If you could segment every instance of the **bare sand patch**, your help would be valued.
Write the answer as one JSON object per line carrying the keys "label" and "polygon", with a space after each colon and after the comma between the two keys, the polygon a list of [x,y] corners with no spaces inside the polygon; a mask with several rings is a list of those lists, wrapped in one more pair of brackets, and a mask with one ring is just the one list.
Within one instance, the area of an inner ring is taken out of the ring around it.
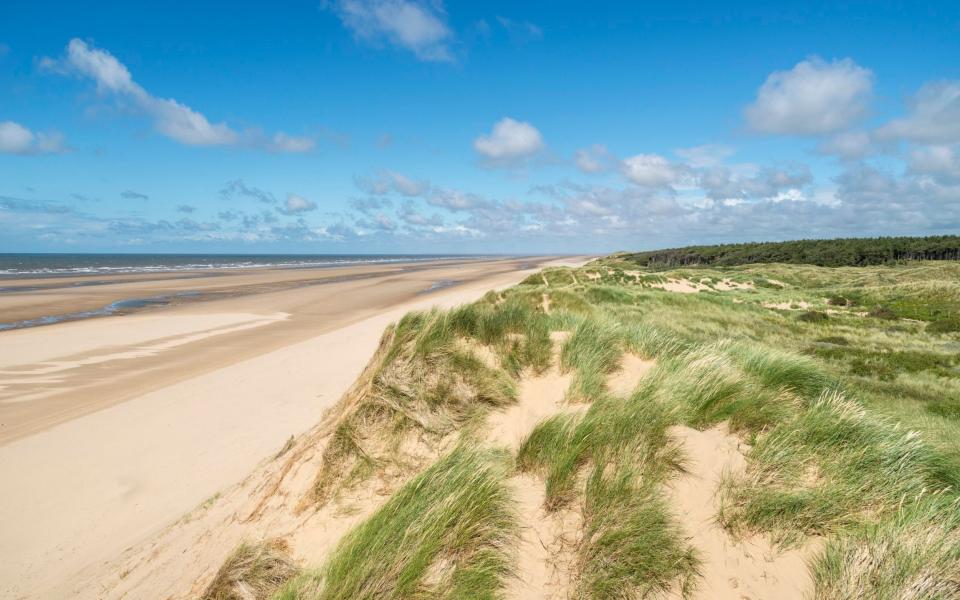
{"label": "bare sand patch", "polygon": [[[516,575],[508,580],[505,597],[519,599],[560,599],[569,597],[572,583],[570,577],[574,567],[574,550],[582,525],[582,517],[578,510],[567,508],[551,512],[545,511],[545,489],[542,481],[530,474],[517,474],[508,481],[515,497],[520,525]],[[569,386],[571,374],[561,374],[558,369],[559,349],[571,333],[564,331],[551,333],[554,344],[554,353],[550,369],[540,375],[526,374],[521,378],[517,403],[504,410],[490,415],[487,420],[486,441],[489,445],[509,447],[514,453],[526,437],[539,422],[557,413],[586,410],[584,405],[571,406],[564,403],[565,393]]]}
{"label": "bare sand patch", "polygon": [[611,393],[617,396],[629,396],[636,388],[640,381],[656,364],[655,360],[644,359],[632,353],[627,353],[622,357],[619,369],[607,377],[607,386]]}
{"label": "bare sand patch", "polygon": [[554,365],[542,375],[527,375],[521,378],[518,393],[518,401],[504,410],[493,413],[487,418],[487,440],[490,444],[505,446],[516,452],[522,441],[539,422],[558,412],[573,410],[574,408],[564,404],[565,392],[570,386],[571,374],[561,374]]}
{"label": "bare sand patch", "polygon": [[552,512],[544,511],[545,491],[543,483],[533,475],[521,474],[509,479],[516,503],[521,526],[517,560],[517,575],[508,581],[505,593],[506,598],[522,599],[555,600],[569,598],[572,584],[570,575],[573,571],[574,550],[583,521],[578,511],[567,508]]}
{"label": "bare sand patch", "polygon": [[789,301],[776,303],[768,302],[761,304],[766,308],[782,310],[808,310],[812,305],[806,301],[798,300],[796,301]]}
{"label": "bare sand patch", "polygon": [[737,282],[727,278],[726,278],[714,284],[714,289],[721,291],[741,290],[748,289],[754,289],[755,287],[752,282]]}
{"label": "bare sand patch", "polygon": [[709,290],[708,286],[695,282],[684,279],[674,279],[670,278],[665,282],[651,284],[651,287],[657,288],[676,293],[697,293],[702,290]]}
{"label": "bare sand patch", "polygon": [[[687,459],[687,471],[668,483],[665,490],[675,512],[702,560],[701,573],[693,599],[730,600],[801,599],[813,589],[807,561],[818,545],[813,541],[803,548],[780,551],[764,537],[758,535],[743,539],[734,539],[715,521],[719,505],[718,484],[725,473],[742,473],[746,467],[746,459],[742,452],[740,440],[729,433],[725,423],[704,431],[678,425],[670,429],[671,436],[681,443]],[[675,591],[670,597],[680,599],[681,595]]]}

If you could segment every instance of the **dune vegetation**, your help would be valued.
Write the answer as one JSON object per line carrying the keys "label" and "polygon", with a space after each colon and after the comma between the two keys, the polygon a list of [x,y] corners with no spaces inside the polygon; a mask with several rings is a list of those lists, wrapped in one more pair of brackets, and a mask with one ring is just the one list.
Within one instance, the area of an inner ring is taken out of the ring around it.
{"label": "dune vegetation", "polygon": [[[573,515],[575,526],[553,557],[550,596],[584,598],[702,597],[711,558],[693,541],[691,527],[671,503],[670,486],[687,471],[691,454],[676,432],[721,428],[742,454],[743,468],[726,470],[719,482],[703,481],[718,504],[714,516],[732,545],[759,539],[777,551],[802,551],[806,564],[804,596],[811,598],[960,599],[960,263],[947,261],[841,268],[775,264],[649,271],[617,255],[576,269],[548,269],[509,289],[452,310],[410,314],[388,330],[362,384],[337,407],[305,511],[346,510],[348,490],[386,490],[384,501],[317,563],[296,565],[271,542],[239,548],[211,585],[208,598],[497,598],[510,595],[510,581],[524,578],[518,548],[521,532],[554,515]],[[490,417],[526,401],[519,392],[524,381],[551,373],[570,378],[557,410],[532,426],[514,450],[490,441]],[[630,356],[651,366],[623,393],[609,384]],[[533,481],[542,500],[538,513],[520,511],[514,494],[520,481]],[[215,591],[220,588],[256,590],[246,596]]]}

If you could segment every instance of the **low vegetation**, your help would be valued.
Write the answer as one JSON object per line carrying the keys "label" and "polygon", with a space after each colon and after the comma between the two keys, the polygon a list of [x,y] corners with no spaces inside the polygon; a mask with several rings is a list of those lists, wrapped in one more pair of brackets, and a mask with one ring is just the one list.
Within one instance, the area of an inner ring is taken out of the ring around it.
{"label": "low vegetation", "polygon": [[[673,591],[693,595],[700,580],[701,557],[669,503],[663,488],[684,469],[685,452],[669,432],[677,425],[703,429],[725,422],[747,449],[745,470],[727,475],[720,486],[718,520],[733,539],[760,534],[785,549],[821,540],[810,567],[813,598],[960,598],[960,334],[953,325],[960,314],[960,262],[926,262],[853,268],[778,265],[641,270],[628,257],[616,256],[576,269],[551,269],[527,278],[522,284],[453,310],[410,314],[385,334],[382,347],[365,378],[338,411],[310,503],[316,510],[337,500],[339,492],[374,478],[391,492],[383,505],[345,537],[323,563],[302,571],[288,570],[275,598],[499,598],[516,569],[519,516],[509,483],[518,472],[541,483],[546,513],[574,512],[580,518],[564,576],[568,595],[582,598],[645,598]],[[484,416],[516,404],[522,380],[554,368],[571,376],[566,408],[534,426],[515,453],[484,445]],[[615,393],[606,384],[628,352],[656,363],[629,394]],[[249,581],[254,576],[224,576],[217,581]]]}
{"label": "low vegetation", "polygon": [[235,550],[225,562],[201,597],[202,600],[268,600],[290,579],[299,573],[299,569],[289,558],[285,544],[278,540],[270,540],[255,544],[244,543]]}
{"label": "low vegetation", "polygon": [[477,451],[458,447],[396,492],[389,501],[367,520],[344,538],[321,570],[302,575],[293,580],[277,595],[278,599],[316,598],[325,600],[367,598],[495,598],[512,570],[511,551],[517,528],[509,493],[505,485],[508,461],[502,453]]}

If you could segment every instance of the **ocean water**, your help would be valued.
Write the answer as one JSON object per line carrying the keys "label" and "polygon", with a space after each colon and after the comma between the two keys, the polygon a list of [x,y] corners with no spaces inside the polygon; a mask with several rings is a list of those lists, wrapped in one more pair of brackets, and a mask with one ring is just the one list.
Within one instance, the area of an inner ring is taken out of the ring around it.
{"label": "ocean water", "polygon": [[289,268],[328,267],[362,264],[391,263],[451,259],[484,258],[477,255],[394,255],[279,254],[66,254],[0,253],[0,278],[159,272],[190,271],[214,269]]}

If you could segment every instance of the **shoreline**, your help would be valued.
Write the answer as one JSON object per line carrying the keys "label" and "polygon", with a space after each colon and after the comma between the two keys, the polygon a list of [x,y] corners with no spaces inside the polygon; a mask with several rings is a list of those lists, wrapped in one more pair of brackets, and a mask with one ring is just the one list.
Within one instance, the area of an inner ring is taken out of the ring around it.
{"label": "shoreline", "polygon": [[[144,539],[248,473],[259,462],[279,450],[286,439],[310,429],[355,379],[376,347],[384,327],[410,310],[472,301],[493,288],[512,285],[522,278],[551,260],[523,258],[438,266],[412,271],[393,270],[367,278],[229,297],[118,317],[108,317],[0,333],[0,339],[22,338],[15,361],[63,367],[65,353],[77,364],[58,371],[19,375],[33,382],[5,384],[38,390],[64,384],[72,401],[86,394],[96,401],[81,414],[59,414],[52,397],[0,404],[0,410],[47,402],[55,421],[0,445],[0,473],[12,491],[0,504],[0,520],[14,524],[0,544],[0,589],[13,597],[60,597],[76,593],[81,571],[95,569],[128,547]],[[0,352],[0,375],[9,377],[11,356]],[[454,281],[460,284],[423,293],[438,281]],[[127,376],[127,380],[109,378],[110,368]]]}
{"label": "shoreline", "polygon": [[[355,279],[371,278],[390,273],[408,273],[444,267],[520,259],[516,257],[505,257],[492,260],[482,259],[470,260],[456,259],[404,262],[389,262],[302,267],[211,269],[206,271],[179,271],[105,275],[101,274],[52,276],[27,279],[20,278],[1,281],[7,285],[0,287],[0,332],[95,317],[134,313],[141,309],[150,309],[167,303],[150,303],[155,299],[177,299],[183,302],[200,301],[326,284]],[[110,307],[118,304],[125,310],[109,311]],[[34,324],[17,326],[17,323],[39,321]],[[138,301],[145,302],[145,306],[135,306]],[[42,302],[52,296],[55,300],[51,302]],[[272,289],[264,290],[266,284]]]}

